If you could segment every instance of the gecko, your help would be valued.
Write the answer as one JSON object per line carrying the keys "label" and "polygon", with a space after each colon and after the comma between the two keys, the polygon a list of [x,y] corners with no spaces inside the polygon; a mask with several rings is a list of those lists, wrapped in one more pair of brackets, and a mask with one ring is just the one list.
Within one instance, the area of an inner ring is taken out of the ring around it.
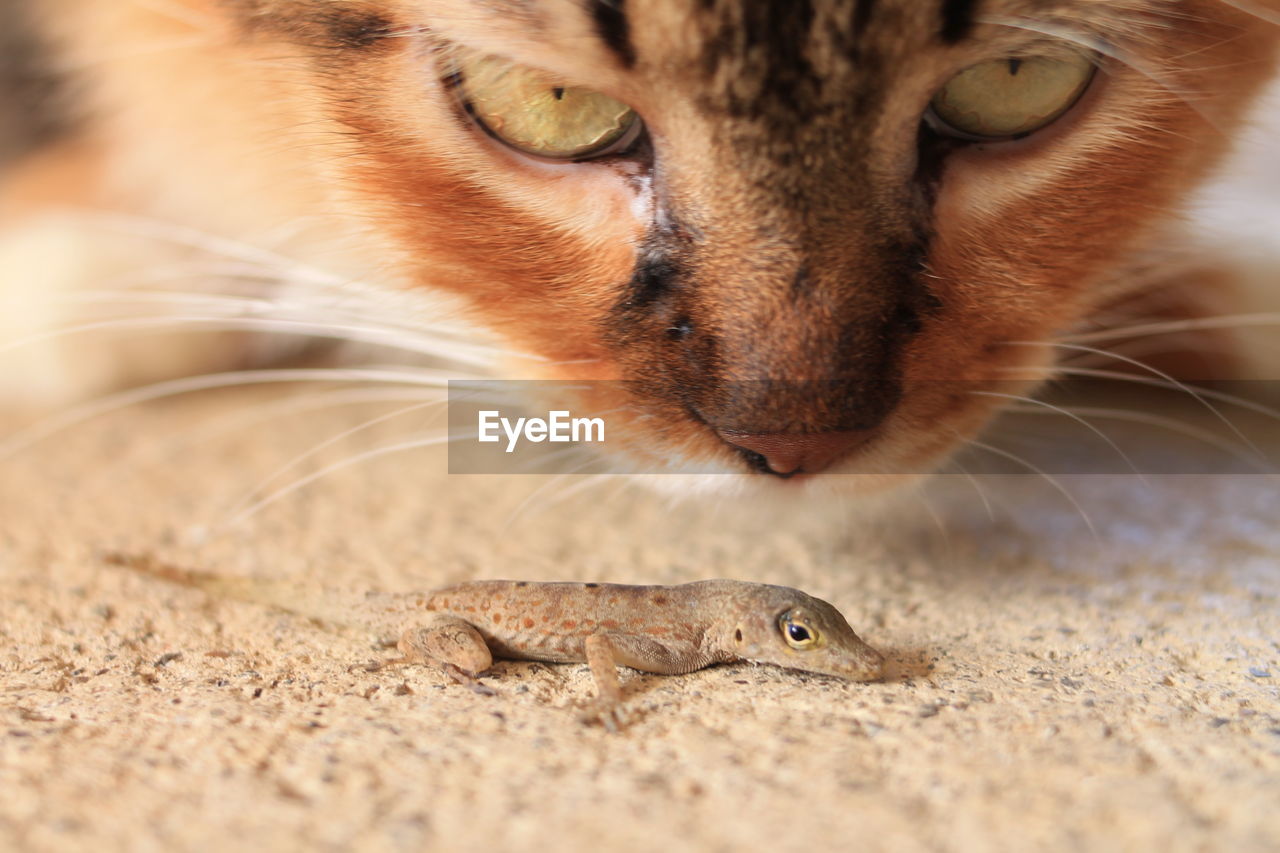
{"label": "gecko", "polygon": [[171,566],[142,555],[104,554],[105,562],[220,596],[266,605],[323,622],[376,628],[399,623],[399,657],[374,666],[422,664],[439,666],[456,680],[473,683],[499,659],[588,664],[597,694],[585,718],[598,719],[614,731],[622,717],[624,693],[617,669],[620,665],[651,674],[685,674],[717,664],[742,661],[772,665],[854,681],[874,681],[883,676],[884,657],[856,634],[840,612],[827,602],[790,587],[724,579],[668,585],[490,580],[465,582],[420,593],[368,593],[362,602],[344,606],[336,617],[301,609],[298,590],[270,581],[228,577]]}

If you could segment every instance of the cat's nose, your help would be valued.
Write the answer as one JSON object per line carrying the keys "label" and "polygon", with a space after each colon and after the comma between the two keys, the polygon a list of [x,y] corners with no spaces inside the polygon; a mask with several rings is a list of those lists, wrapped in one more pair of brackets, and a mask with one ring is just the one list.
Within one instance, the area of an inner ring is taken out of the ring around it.
{"label": "cat's nose", "polygon": [[789,476],[802,473],[811,474],[823,471],[840,458],[871,439],[876,429],[863,429],[809,433],[748,433],[729,430],[718,430],[719,435],[730,444],[758,455],[764,460],[770,472],[782,476]]}

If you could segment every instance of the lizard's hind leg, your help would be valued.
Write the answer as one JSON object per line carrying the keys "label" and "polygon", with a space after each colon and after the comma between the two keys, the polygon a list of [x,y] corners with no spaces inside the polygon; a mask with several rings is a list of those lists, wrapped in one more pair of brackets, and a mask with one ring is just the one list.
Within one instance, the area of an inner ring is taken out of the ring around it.
{"label": "lizard's hind leg", "polygon": [[616,732],[621,725],[623,692],[617,669],[618,662],[614,646],[609,636],[604,634],[594,634],[585,638],[584,645],[585,655],[597,689],[597,697],[587,708],[582,717],[584,722],[600,721],[610,732]]}
{"label": "lizard's hind leg", "polygon": [[598,633],[586,637],[584,643],[585,655],[597,689],[597,697],[583,717],[588,722],[598,720],[611,732],[616,732],[625,722],[623,688],[617,672],[617,666],[627,666],[641,671],[662,673],[687,671],[668,648],[653,639],[622,634]]}
{"label": "lizard's hind leg", "polygon": [[427,624],[416,626],[405,631],[399,639],[398,648],[402,657],[383,664],[439,663],[450,676],[463,683],[473,683],[476,677],[491,668],[493,661],[491,653],[484,640],[474,626],[460,618],[444,615],[435,615]]}

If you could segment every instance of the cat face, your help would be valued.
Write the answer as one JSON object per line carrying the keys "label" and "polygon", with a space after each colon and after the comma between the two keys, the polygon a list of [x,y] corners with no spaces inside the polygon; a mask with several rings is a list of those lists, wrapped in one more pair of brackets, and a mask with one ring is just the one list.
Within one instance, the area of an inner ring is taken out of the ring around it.
{"label": "cat face", "polygon": [[696,462],[739,473],[921,472],[978,432],[1000,400],[974,390],[1030,386],[1050,372],[1052,338],[1117,297],[1136,252],[1149,248],[1180,198],[1211,167],[1249,95],[1268,76],[1276,30],[1218,0],[518,0],[336,3],[318,0],[204,0],[202,10],[227,22],[226,50],[262,59],[289,50],[290,63],[273,77],[278,112],[330,139],[323,153],[294,153],[311,179],[336,193],[366,239],[364,263],[406,286],[454,293],[470,316],[537,360],[525,376],[613,380],[583,394],[582,414],[605,410],[633,453],[658,469]]}

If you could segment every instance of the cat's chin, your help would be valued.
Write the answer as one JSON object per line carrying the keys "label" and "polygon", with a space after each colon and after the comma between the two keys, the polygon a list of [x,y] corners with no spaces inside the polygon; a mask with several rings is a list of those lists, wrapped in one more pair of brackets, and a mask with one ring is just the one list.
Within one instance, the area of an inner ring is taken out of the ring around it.
{"label": "cat's chin", "polygon": [[874,511],[877,507],[893,505],[902,495],[917,489],[927,478],[925,474],[835,473],[797,476],[785,479],[761,474],[704,473],[634,475],[633,479],[645,488],[679,500],[713,499],[746,506],[775,507],[780,504],[803,505],[837,502],[856,505],[857,509]]}
{"label": "cat's chin", "polygon": [[728,535],[755,536],[772,531],[819,531],[814,535],[827,535],[833,530],[856,536],[873,535],[880,526],[920,514],[920,491],[929,478],[924,475],[883,476],[830,474],[784,480],[765,475],[737,474],[632,475],[630,482],[668,504],[674,516],[683,516],[686,512]]}

